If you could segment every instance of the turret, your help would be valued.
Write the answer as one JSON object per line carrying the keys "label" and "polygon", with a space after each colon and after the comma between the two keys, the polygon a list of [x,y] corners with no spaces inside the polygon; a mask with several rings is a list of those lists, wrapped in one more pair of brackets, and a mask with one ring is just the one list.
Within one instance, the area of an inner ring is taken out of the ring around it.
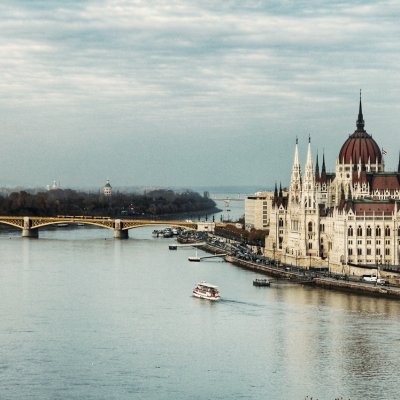
{"label": "turret", "polygon": [[320,181],[319,166],[318,157],[318,153],[316,159],[315,175],[315,179],[316,183],[319,183]]}
{"label": "turret", "polygon": [[320,179],[321,183],[326,183],[327,179],[326,174],[325,159],[324,154],[323,152],[323,160],[322,164],[321,175]]}
{"label": "turret", "polygon": [[273,205],[275,206],[277,204],[278,200],[278,195],[277,184],[275,181],[275,188],[274,192]]}

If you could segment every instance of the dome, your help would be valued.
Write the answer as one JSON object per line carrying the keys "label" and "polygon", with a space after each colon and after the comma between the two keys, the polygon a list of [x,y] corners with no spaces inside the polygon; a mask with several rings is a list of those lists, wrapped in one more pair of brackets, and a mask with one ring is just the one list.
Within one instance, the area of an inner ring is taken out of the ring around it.
{"label": "dome", "polygon": [[374,139],[365,131],[361,102],[361,96],[357,124],[356,122],[357,128],[353,134],[346,140],[341,149],[339,155],[339,163],[349,164],[351,163],[356,164],[360,162],[366,164],[370,163],[373,164],[382,162],[382,155],[378,145]]}

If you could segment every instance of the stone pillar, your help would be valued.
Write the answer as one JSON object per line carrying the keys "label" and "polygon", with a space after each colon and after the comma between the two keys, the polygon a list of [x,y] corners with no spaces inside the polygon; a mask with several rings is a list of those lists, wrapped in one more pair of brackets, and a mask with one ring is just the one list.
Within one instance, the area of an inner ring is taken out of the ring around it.
{"label": "stone pillar", "polygon": [[39,230],[34,228],[23,228],[22,233],[22,237],[29,238],[38,238],[39,236]]}
{"label": "stone pillar", "polygon": [[38,228],[31,228],[31,222],[29,217],[24,217],[24,224],[22,232],[22,237],[33,238],[37,238],[39,237]]}
{"label": "stone pillar", "polygon": [[114,238],[117,239],[127,239],[129,238],[128,231],[129,230],[115,229],[114,230]]}

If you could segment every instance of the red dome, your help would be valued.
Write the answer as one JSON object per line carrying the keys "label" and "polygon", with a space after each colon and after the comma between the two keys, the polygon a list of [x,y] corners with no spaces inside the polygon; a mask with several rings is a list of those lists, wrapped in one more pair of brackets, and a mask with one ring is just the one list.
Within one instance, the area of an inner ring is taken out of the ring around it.
{"label": "red dome", "polygon": [[372,137],[372,136],[367,133],[364,128],[364,121],[362,112],[361,95],[361,90],[360,93],[360,99],[358,119],[356,123],[357,129],[345,142],[342,147],[339,154],[339,163],[350,164],[350,163],[357,164],[361,161],[361,163],[368,164],[369,162],[372,164],[377,162],[380,164],[382,161],[382,155],[378,145]]}
{"label": "red dome", "polygon": [[358,164],[360,161],[365,164],[372,163],[382,163],[382,155],[378,145],[372,137],[364,130],[356,130],[345,142],[342,147],[339,154],[339,163],[351,164],[349,163]]}

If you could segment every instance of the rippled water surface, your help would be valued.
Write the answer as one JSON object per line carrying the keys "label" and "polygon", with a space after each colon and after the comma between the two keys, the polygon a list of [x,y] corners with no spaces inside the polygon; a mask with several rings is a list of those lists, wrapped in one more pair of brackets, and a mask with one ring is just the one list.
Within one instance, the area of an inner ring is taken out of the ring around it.
{"label": "rippled water surface", "polygon": [[[194,254],[193,250],[168,251],[169,239],[153,239],[150,227],[131,231],[127,241],[112,240],[112,232],[100,229],[58,229],[41,231],[39,240],[21,239],[18,232],[0,234],[0,399],[300,399],[308,395],[323,400],[342,396],[353,399],[400,399],[400,355],[400,303],[391,300],[377,299],[303,287],[283,282],[273,282],[270,288],[256,288],[251,285],[255,274],[223,262],[188,263],[187,257]],[[220,286],[222,300],[216,304],[191,297],[191,290],[198,280],[207,280]]]}

